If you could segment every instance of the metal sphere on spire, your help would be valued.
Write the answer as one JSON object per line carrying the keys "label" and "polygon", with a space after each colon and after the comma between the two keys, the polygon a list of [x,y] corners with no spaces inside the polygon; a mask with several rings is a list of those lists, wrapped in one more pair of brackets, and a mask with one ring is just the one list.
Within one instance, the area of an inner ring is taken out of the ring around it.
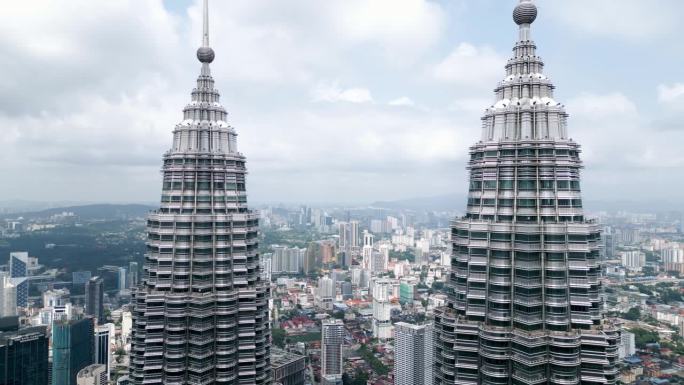
{"label": "metal sphere on spire", "polygon": [[513,12],[513,19],[517,25],[532,24],[536,20],[537,14],[537,8],[535,4],[530,0],[521,0],[519,4],[515,8]]}
{"label": "metal sphere on spire", "polygon": [[214,51],[209,45],[209,21],[208,4],[208,0],[204,0],[203,5],[203,42],[201,47],[197,51],[197,57],[200,62],[205,63],[210,63],[214,61],[215,55]]}

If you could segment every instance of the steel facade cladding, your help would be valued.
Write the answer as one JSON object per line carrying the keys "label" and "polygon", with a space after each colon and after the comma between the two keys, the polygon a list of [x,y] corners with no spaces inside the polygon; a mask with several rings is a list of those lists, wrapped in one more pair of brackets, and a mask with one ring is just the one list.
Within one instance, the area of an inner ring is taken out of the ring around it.
{"label": "steel facade cladding", "polygon": [[268,318],[268,283],[261,280],[257,242],[258,228],[258,215],[248,209],[245,187],[245,157],[237,151],[236,131],[226,122],[227,113],[219,102],[219,92],[215,89],[209,66],[215,55],[208,45],[207,16],[205,0],[205,40],[198,57],[202,63],[201,73],[192,92],[191,102],[183,109],[183,121],[174,128],[172,148],[164,155],[162,196],[160,209],[150,214],[147,221],[148,242],[142,283],[133,293],[133,321],[130,384],[271,384],[270,349],[270,332]]}
{"label": "steel facade cladding", "polygon": [[520,28],[519,39],[506,66],[506,77],[495,89],[496,101],[483,115],[482,139],[470,148],[470,183],[466,215],[452,223],[452,256],[448,304],[435,312],[435,384],[615,384],[617,372],[616,368],[618,332],[601,318],[599,253],[601,241],[599,224],[584,217],[580,189],[580,147],[568,137],[567,114],[562,105],[553,99],[554,86],[542,72],[544,66],[531,39],[530,24],[536,17],[536,9],[530,0],[523,0],[516,9],[515,18]]}

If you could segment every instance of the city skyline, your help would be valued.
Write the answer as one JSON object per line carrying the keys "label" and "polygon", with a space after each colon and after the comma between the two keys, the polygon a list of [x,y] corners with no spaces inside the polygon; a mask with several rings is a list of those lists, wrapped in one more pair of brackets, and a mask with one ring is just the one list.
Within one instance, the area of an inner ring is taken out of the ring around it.
{"label": "city skyline", "polygon": [[[502,74],[511,34],[502,27],[508,23],[502,10],[516,2],[468,1],[451,2],[404,0],[388,12],[388,2],[331,2],[329,9],[310,1],[297,1],[284,7],[271,1],[218,3],[214,12],[223,18],[215,24],[223,59],[217,83],[223,91],[230,122],[240,128],[241,150],[250,155],[249,183],[254,201],[368,202],[447,194],[462,191],[467,177],[462,167],[468,145],[477,137],[479,114],[491,102],[490,89]],[[124,2],[102,7],[92,2],[61,5],[46,0],[13,5],[6,14],[0,51],[8,58],[1,69],[14,75],[5,80],[0,119],[5,127],[1,170],[9,181],[0,190],[2,199],[86,201],[156,201],[161,177],[155,156],[169,147],[169,131],[179,116],[174,107],[183,104],[183,85],[192,85],[183,75],[192,70],[193,37],[201,27],[197,1]],[[657,9],[638,1],[575,2],[571,4],[540,0],[537,5],[549,16],[538,24],[547,63],[556,69],[552,80],[561,87],[557,99],[573,113],[574,139],[583,144],[586,170],[584,188],[588,200],[605,200],[616,190],[626,200],[677,200],[683,161],[680,155],[683,80],[677,70],[684,51],[676,37],[682,28],[671,15],[682,14],[682,3],[663,0]],[[74,17],[77,9],[91,14],[97,23]],[[601,23],[608,9],[621,22]],[[649,59],[657,53],[661,58],[654,63]],[[31,12],[40,5],[42,13]],[[648,13],[647,22],[639,16]]]}

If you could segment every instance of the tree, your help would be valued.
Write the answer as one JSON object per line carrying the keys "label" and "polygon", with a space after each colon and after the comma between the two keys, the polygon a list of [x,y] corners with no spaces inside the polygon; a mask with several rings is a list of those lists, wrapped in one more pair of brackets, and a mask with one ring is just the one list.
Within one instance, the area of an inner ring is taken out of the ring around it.
{"label": "tree", "polygon": [[273,341],[273,344],[281,348],[285,347],[285,343],[286,333],[284,329],[273,328],[271,332]]}
{"label": "tree", "polygon": [[640,349],[644,349],[647,344],[659,342],[659,336],[657,332],[641,328],[636,328],[629,330],[635,334],[635,343],[636,347]]}
{"label": "tree", "polygon": [[629,311],[623,315],[623,319],[624,318],[628,320],[635,321],[640,320],[641,314],[640,308],[636,307],[632,307],[634,308],[629,309]]}

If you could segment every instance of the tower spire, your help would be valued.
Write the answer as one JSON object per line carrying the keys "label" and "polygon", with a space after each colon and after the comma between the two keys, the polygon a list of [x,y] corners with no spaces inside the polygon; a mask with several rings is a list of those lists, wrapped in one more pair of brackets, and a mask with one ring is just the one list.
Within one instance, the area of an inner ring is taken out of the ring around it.
{"label": "tower spire", "polygon": [[202,45],[197,51],[197,57],[199,61],[205,64],[212,63],[215,57],[215,54],[213,50],[209,45],[209,19],[208,4],[208,0],[203,0],[203,38]]}
{"label": "tower spire", "polygon": [[209,47],[209,23],[208,0],[203,0],[203,47]]}
{"label": "tower spire", "polygon": [[527,41],[531,40],[531,36],[530,29],[531,25],[536,19],[538,11],[536,6],[532,0],[520,0],[520,3],[514,8],[513,17],[514,21],[519,27],[519,41]]}

